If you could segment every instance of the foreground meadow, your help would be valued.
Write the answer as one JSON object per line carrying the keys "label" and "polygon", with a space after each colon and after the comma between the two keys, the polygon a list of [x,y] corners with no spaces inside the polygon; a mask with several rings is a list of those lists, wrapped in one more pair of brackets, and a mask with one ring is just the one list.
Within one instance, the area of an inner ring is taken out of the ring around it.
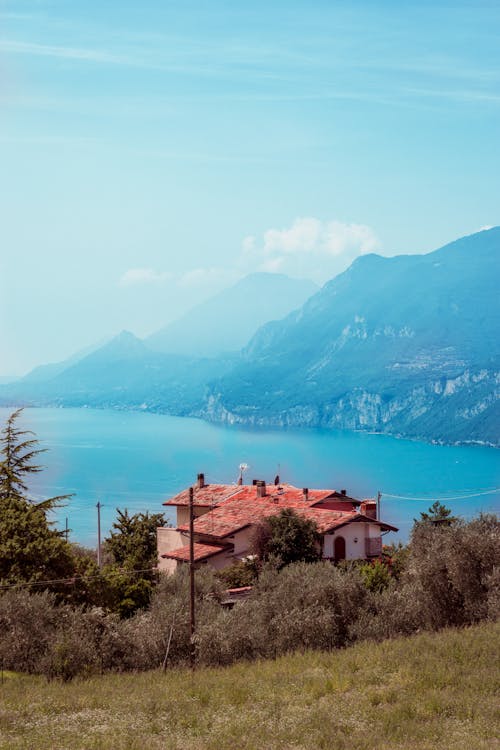
{"label": "foreground meadow", "polygon": [[377,644],[365,642],[341,651],[302,653],[254,663],[241,663],[225,668],[204,668],[193,673],[185,669],[105,676],[69,683],[47,682],[44,678],[6,674],[0,686],[0,748],[14,748],[104,750],[168,750],[213,750],[337,748],[349,750],[463,748],[498,748],[498,649],[500,625],[490,623],[464,629],[390,640]]}

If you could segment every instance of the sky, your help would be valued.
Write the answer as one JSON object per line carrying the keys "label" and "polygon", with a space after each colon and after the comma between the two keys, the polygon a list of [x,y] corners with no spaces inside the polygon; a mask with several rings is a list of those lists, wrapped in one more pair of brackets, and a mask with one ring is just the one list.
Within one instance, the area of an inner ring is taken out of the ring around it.
{"label": "sky", "polygon": [[312,279],[320,284],[346,268],[358,254],[370,252],[385,254],[428,252],[460,236],[500,223],[499,177],[500,173],[500,5],[498,1],[442,2],[299,0],[197,0],[119,0],[0,0],[0,375],[23,374],[36,364],[59,360],[124,328],[145,336],[249,272],[267,270]]}

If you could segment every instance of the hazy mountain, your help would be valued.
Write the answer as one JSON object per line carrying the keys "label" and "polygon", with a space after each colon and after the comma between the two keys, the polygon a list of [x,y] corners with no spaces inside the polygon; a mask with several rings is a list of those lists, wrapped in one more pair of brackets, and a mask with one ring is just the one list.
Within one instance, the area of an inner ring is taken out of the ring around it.
{"label": "hazy mountain", "polygon": [[498,310],[500,227],[463,238],[427,255],[405,255],[389,258],[372,255],[359,257],[347,271],[330,281],[300,309],[280,321],[263,326],[246,347],[243,361],[231,372],[212,385],[205,415],[210,419],[264,425],[309,425],[376,430],[440,440],[484,440],[498,444],[499,314]]}
{"label": "hazy mountain", "polygon": [[228,370],[233,363],[232,359],[199,359],[154,352],[141,340],[129,332],[123,331],[99,349],[44,380],[25,379],[0,388],[0,403],[8,405],[14,404],[68,406],[89,406],[128,409],[143,409],[185,415],[201,408],[204,401],[206,383]]}
{"label": "hazy mountain", "polygon": [[[313,426],[381,431],[404,436],[443,441],[483,441],[499,445],[499,315],[498,308],[500,227],[463,238],[428,255],[405,255],[389,258],[372,255],[359,257],[347,271],[333,279],[295,311],[258,329],[241,353],[215,357],[191,356],[153,350],[155,336],[143,341],[125,331],[96,350],[52,373],[45,369],[43,378],[30,376],[0,388],[0,403],[145,409],[178,415],[197,415],[213,421],[272,426]],[[236,339],[225,333],[266,305],[274,290],[289,289],[288,309],[305,288],[299,286],[294,297],[287,277],[255,274],[205,304],[156,336],[172,343],[183,334],[187,350],[201,353],[233,348]]]}
{"label": "hazy mountain", "polygon": [[110,340],[108,337],[96,343],[80,350],[65,360],[55,363],[42,364],[36,367],[19,380],[24,383],[37,383],[46,382],[50,380],[104,345]]}
{"label": "hazy mountain", "polygon": [[208,300],[197,305],[181,317],[145,339],[148,346],[157,351],[194,356],[209,357],[240,350],[261,325],[272,320],[280,319],[291,311],[301,306],[318,288],[312,281],[293,279],[281,274],[253,273]]}
{"label": "hazy mountain", "polygon": [[19,380],[19,376],[13,376],[3,375],[5,376],[0,376],[0,385],[5,384],[7,384],[15,382]]}

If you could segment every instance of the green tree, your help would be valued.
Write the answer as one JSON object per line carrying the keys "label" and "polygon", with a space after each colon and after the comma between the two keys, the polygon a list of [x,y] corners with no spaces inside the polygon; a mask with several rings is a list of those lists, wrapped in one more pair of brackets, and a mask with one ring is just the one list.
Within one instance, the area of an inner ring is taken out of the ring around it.
{"label": "green tree", "polygon": [[105,548],[112,556],[115,563],[122,567],[138,570],[156,565],[157,545],[156,533],[158,527],[164,525],[165,521],[163,514],[138,513],[130,516],[127,510],[117,509],[117,520],[113,523],[111,535],[105,539]]}
{"label": "green tree", "polygon": [[[70,547],[62,537],[63,533],[54,529],[46,514],[68,496],[58,496],[36,503],[31,501],[28,494],[27,477],[42,470],[41,466],[36,463],[38,455],[44,451],[38,447],[38,442],[31,431],[21,429],[17,423],[22,410],[18,409],[10,415],[4,428],[0,434],[0,540],[0,581],[4,584],[16,584],[22,582],[39,582],[56,579],[65,579],[73,575],[74,565]],[[59,591],[64,591],[64,584],[57,584],[51,587]]]}
{"label": "green tree", "polygon": [[262,561],[270,560],[275,562],[278,568],[294,562],[313,562],[320,559],[320,539],[315,522],[300,516],[293,509],[284,508],[276,516],[271,516],[258,526],[254,534],[253,549]]}
{"label": "green tree", "polygon": [[366,562],[359,565],[358,569],[365,584],[368,589],[373,592],[381,592],[389,586],[391,579],[391,574],[387,565],[383,562],[379,560],[375,560],[371,562]]}
{"label": "green tree", "polygon": [[41,472],[44,467],[37,463],[38,456],[47,450],[38,447],[39,443],[32,431],[21,429],[18,425],[18,421],[24,409],[20,408],[13,412],[8,418],[5,426],[0,433],[0,498],[17,498],[29,502],[46,511],[53,509],[72,496],[66,495],[52,497],[35,504],[29,497],[26,481],[30,475]]}
{"label": "green tree", "polygon": [[431,523],[437,525],[437,524],[450,525],[456,521],[457,519],[450,514],[453,512],[437,500],[428,508],[428,512],[421,512],[420,515],[421,516],[420,521],[414,521],[417,523]]}
{"label": "green tree", "polygon": [[146,607],[149,603],[154,583],[156,579],[157,545],[156,534],[157,528],[165,523],[163,514],[138,513],[130,516],[127,509],[123,511],[117,509],[117,520],[113,523],[112,532],[105,542],[105,550],[111,557],[112,563],[104,568],[103,574],[107,583],[110,608],[122,617],[129,617],[138,609]]}

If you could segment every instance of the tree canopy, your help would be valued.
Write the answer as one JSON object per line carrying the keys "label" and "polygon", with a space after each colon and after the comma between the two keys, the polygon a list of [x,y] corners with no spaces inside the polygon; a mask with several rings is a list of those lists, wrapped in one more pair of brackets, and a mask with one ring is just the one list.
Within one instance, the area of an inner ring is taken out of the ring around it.
{"label": "tree canopy", "polygon": [[319,536],[315,522],[300,516],[293,509],[283,508],[278,515],[268,517],[264,522],[257,527],[254,537],[254,550],[261,560],[274,560],[279,568],[294,562],[314,562],[320,558]]}
{"label": "tree canopy", "polygon": [[431,523],[435,525],[439,524],[450,525],[456,521],[457,519],[451,515],[452,511],[444,505],[438,501],[436,501],[428,508],[428,512],[420,512],[421,519],[415,523]]}
{"label": "tree canopy", "polygon": [[22,411],[18,409],[8,417],[6,425],[0,434],[0,579],[4,584],[16,584],[22,582],[36,582],[65,578],[72,575],[73,563],[70,547],[63,538],[63,533],[52,528],[52,524],[47,517],[48,512],[68,496],[59,496],[35,503],[29,498],[27,477],[42,470],[36,459],[44,450],[37,447],[38,442],[31,431],[21,429],[17,423]]}

